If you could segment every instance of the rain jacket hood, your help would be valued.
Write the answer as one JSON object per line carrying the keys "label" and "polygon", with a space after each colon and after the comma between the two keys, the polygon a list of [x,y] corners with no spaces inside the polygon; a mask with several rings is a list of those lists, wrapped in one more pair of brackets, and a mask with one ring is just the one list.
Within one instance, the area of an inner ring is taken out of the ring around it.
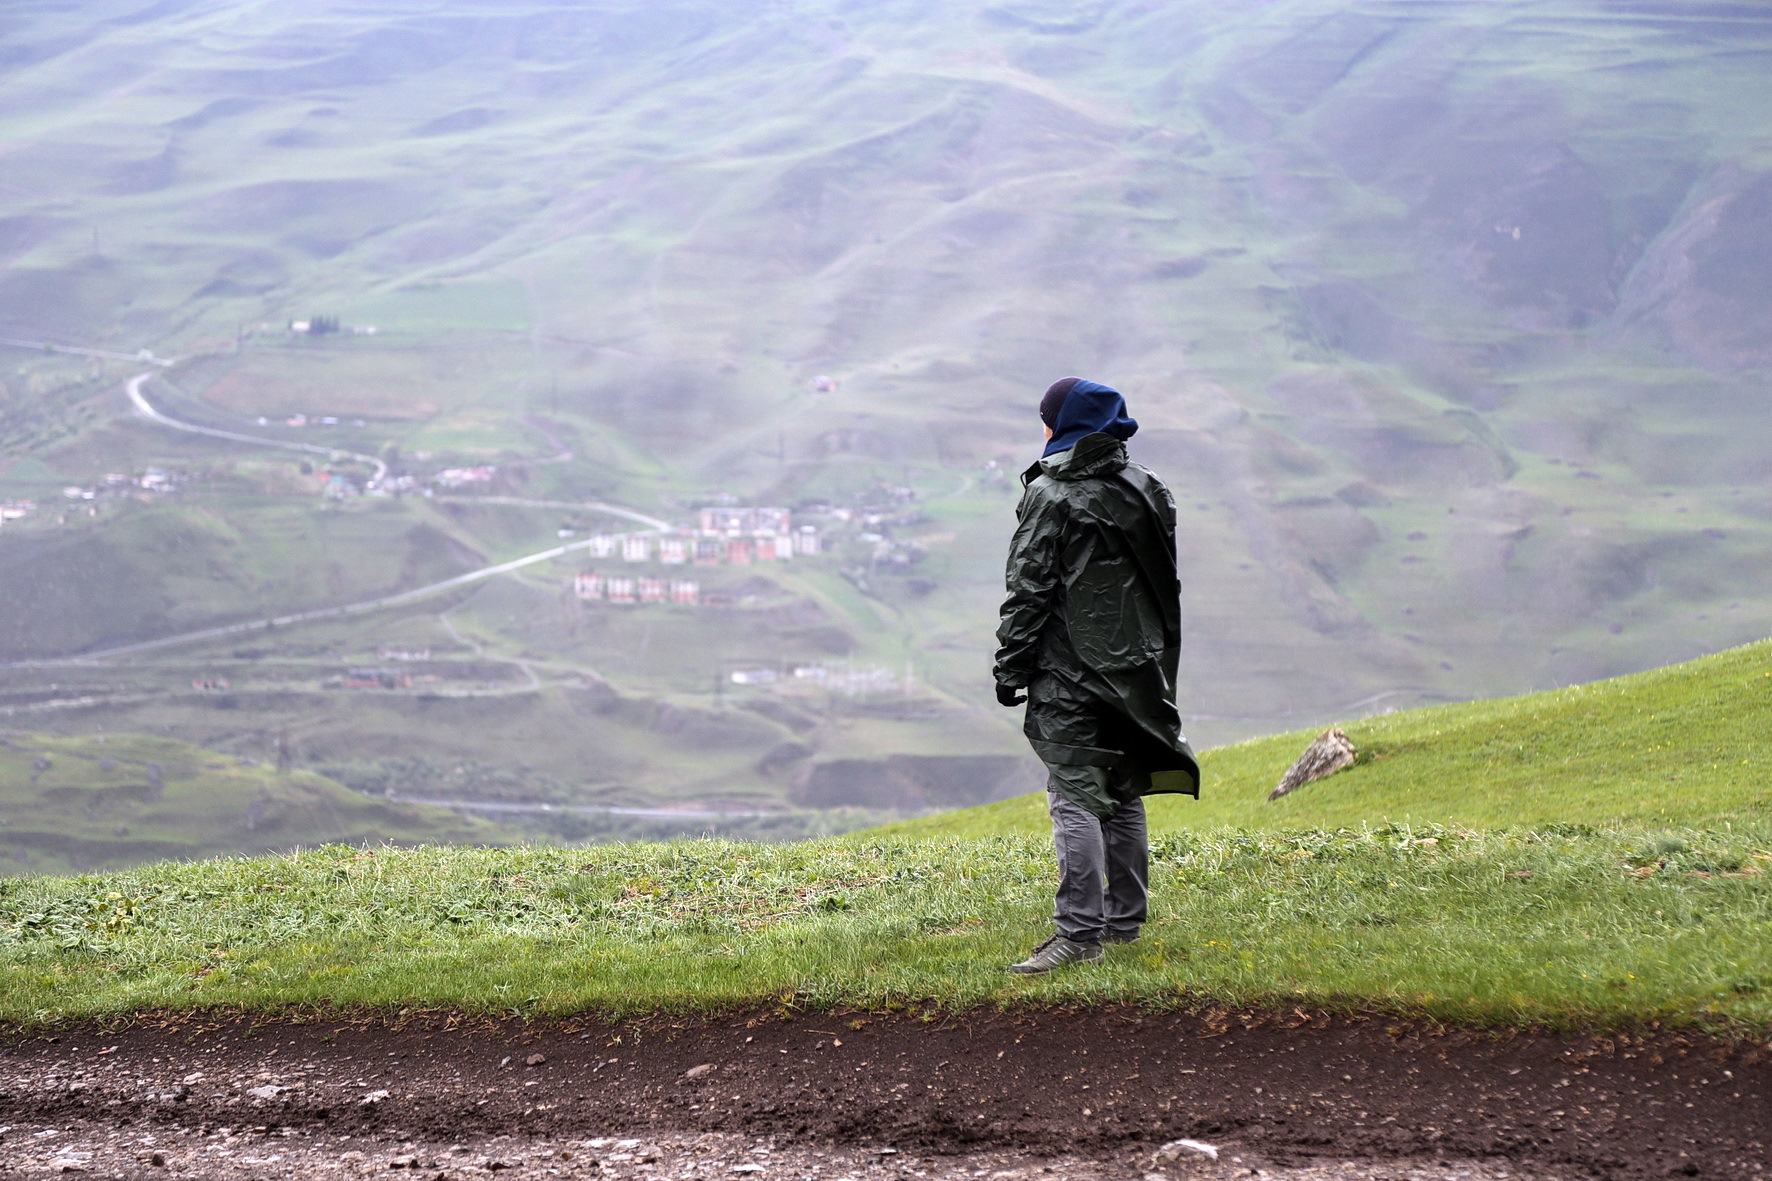
{"label": "rain jacket hood", "polygon": [[1138,423],[1128,415],[1124,399],[1118,391],[1095,382],[1079,379],[1065,396],[1052,425],[1053,436],[1042,453],[1045,458],[1071,449],[1086,436],[1100,432],[1120,441],[1130,439],[1138,430]]}
{"label": "rain jacket hood", "polygon": [[1090,432],[1027,468],[1006,573],[1007,598],[1002,607],[995,675],[999,683],[1029,690],[1026,735],[1051,774],[1051,788],[1100,817],[1109,817],[1131,798],[1158,792],[1198,793],[1198,765],[1181,729],[1174,698],[1179,659],[1180,609],[1173,497],[1154,473],[1128,459],[1123,441],[1106,432]]}

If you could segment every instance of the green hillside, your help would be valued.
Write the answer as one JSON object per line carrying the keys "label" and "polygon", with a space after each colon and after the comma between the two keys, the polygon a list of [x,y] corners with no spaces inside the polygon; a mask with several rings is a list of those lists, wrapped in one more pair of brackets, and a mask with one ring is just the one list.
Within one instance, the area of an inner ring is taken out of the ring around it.
{"label": "green hillside", "polygon": [[[36,504],[0,528],[0,705],[9,724],[73,735],[150,731],[261,759],[266,732],[289,729],[299,765],[368,780],[420,755],[582,803],[900,806],[905,760],[1021,758],[1012,718],[990,704],[987,669],[1016,473],[1038,443],[1032,399],[1056,375],[1080,372],[1123,388],[1143,426],[1131,449],[1176,489],[1185,595],[1182,709],[1203,746],[1379,710],[1524,692],[1658,667],[1772,634],[1772,528],[1764,374],[1772,363],[1772,17],[1750,5],[1638,0],[1273,0],[879,0],[734,4],[720,0],[310,0],[7,4],[0,18],[0,464],[0,505]],[[707,567],[718,609],[630,609],[570,597],[582,551],[433,601],[100,664],[17,667],[219,624],[354,602],[625,525],[595,506],[609,501],[688,527],[705,504],[788,505],[822,532],[825,551],[771,567]],[[439,681],[373,698],[320,690],[388,648],[432,650]],[[161,410],[201,426],[314,447],[301,453],[175,432],[133,417],[122,392],[142,349],[171,360],[146,387]],[[790,677],[733,687],[733,670],[814,666],[876,687],[849,694]],[[402,493],[357,496],[370,464],[385,462]],[[229,679],[235,708],[181,689],[194,679]],[[478,702],[498,724],[430,723]],[[452,493],[441,472],[496,468]],[[289,325],[337,318],[341,332],[299,335]]]}
{"label": "green hillside", "polygon": [[[1266,797],[1315,733],[1302,731],[1209,750],[1202,755],[1203,798],[1151,797],[1149,815],[1153,831],[1209,830],[1288,831],[1405,824],[1497,829],[1591,826],[1768,830],[1772,822],[1772,643],[1764,641],[1669,668],[1545,693],[1414,711],[1349,722],[1344,727],[1361,755],[1355,766],[1268,803]],[[873,829],[857,838],[942,835],[971,838],[1049,832],[1042,794]]]}
{"label": "green hillside", "polygon": [[120,733],[86,739],[14,732],[0,737],[0,861],[13,873],[60,873],[126,866],[166,859],[195,859],[225,853],[256,853],[333,843],[374,844],[497,843],[511,838],[495,826],[461,818],[448,810],[368,799],[314,772],[282,772],[173,740]]}

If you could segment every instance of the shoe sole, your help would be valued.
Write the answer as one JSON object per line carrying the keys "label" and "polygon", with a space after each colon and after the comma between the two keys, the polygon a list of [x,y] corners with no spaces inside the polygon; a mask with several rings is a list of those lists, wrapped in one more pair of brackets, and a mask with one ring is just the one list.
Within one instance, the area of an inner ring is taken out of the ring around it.
{"label": "shoe sole", "polygon": [[1016,964],[1006,969],[1006,973],[1026,975],[1043,974],[1065,967],[1082,964],[1098,964],[1102,962],[1102,956],[1099,955],[1071,961],[1043,968],[1024,968]]}

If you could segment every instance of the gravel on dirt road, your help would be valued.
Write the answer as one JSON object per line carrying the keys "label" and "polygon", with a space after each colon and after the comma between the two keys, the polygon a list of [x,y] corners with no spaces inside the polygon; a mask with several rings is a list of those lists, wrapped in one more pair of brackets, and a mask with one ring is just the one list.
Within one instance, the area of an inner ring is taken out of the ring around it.
{"label": "gravel on dirt road", "polygon": [[864,1147],[819,1147],[724,1133],[569,1138],[505,1135],[457,1143],[369,1136],[331,1135],[310,1129],[218,1128],[205,1133],[184,1126],[120,1127],[78,1120],[66,1128],[8,1128],[4,1149],[7,1175],[31,1177],[254,1179],[258,1181],[298,1181],[303,1178],[374,1176],[432,1181],[495,1175],[505,1179],[591,1178],[604,1181],[1047,1181],[1204,1181],[1209,1178],[1263,1177],[1276,1181],[1553,1181],[1572,1176],[1469,1161],[1365,1162],[1335,1161],[1300,1167],[1275,1166],[1254,1153],[1230,1152],[1219,1162],[1157,1162],[1149,1151],[1037,1156],[1008,1150],[957,1154],[888,1153]]}
{"label": "gravel on dirt road", "polygon": [[[715,1018],[656,1018],[634,1023],[473,1021],[438,1014],[377,1020],[224,1019],[185,1015],[7,1036],[0,1062],[0,1167],[25,1175],[63,1171],[124,1176],[298,1177],[336,1169],[452,1177],[493,1171],[540,1176],[802,1179],[1033,1176],[1117,1181],[1252,1174],[1306,1181],[1322,1178],[1704,1178],[1772,1181],[1772,1051],[1758,1044],[1659,1033],[1586,1037],[1448,1030],[1382,1018],[1352,1020],[1309,1013],[1152,1012],[1100,1009],[887,1014],[773,1011]],[[1157,1150],[1183,1137],[1218,1146],[1219,1161]]]}

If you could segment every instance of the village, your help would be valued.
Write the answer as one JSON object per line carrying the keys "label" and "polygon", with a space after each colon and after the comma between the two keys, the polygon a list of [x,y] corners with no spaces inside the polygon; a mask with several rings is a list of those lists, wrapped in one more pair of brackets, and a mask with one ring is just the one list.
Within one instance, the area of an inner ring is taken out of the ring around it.
{"label": "village", "polygon": [[[97,516],[104,502],[132,500],[148,503],[161,496],[177,492],[182,484],[193,477],[153,466],[134,473],[108,473],[92,485],[69,485],[60,489],[66,508],[56,516],[52,523],[66,524],[70,510],[89,516]],[[44,507],[31,497],[0,501],[0,527],[40,515]]]}
{"label": "village", "polygon": [[[663,566],[746,566],[812,556],[822,552],[822,538],[814,525],[793,526],[791,510],[785,508],[717,507],[700,509],[699,528],[666,534],[646,533],[602,534],[591,537],[584,545],[594,559],[616,558],[630,565],[653,563]],[[698,580],[680,577],[611,574],[593,569],[575,575],[573,590],[579,600],[617,604],[731,605],[721,596],[704,595]]]}

